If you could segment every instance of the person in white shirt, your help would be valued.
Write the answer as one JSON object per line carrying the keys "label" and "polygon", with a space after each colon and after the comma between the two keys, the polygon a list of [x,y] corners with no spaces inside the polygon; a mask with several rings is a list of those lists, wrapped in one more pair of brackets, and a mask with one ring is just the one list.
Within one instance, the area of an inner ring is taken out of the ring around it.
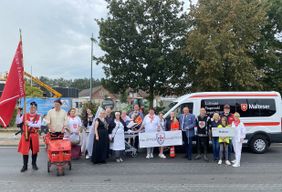
{"label": "person in white shirt", "polygon": [[58,99],[54,101],[54,108],[48,111],[46,118],[47,124],[48,122],[48,127],[50,132],[60,134],[60,133],[64,133],[65,131],[67,119],[67,114],[65,110],[61,109],[61,107],[62,103],[60,99]]}
{"label": "person in white shirt", "polygon": [[70,139],[70,140],[72,144],[72,158],[75,159],[79,159],[81,155],[81,148],[79,144],[80,144],[80,133],[82,126],[82,122],[79,116],[76,115],[76,110],[77,109],[73,108],[69,111],[69,115],[67,118],[67,126],[65,130],[66,130],[64,135],[66,139],[67,138]]}
{"label": "person in white shirt", "polygon": [[76,115],[76,110],[77,109],[73,108],[69,111],[69,116],[67,118],[67,126],[65,134],[66,137],[70,137],[71,134],[79,134],[82,126],[82,122],[79,116]]}
{"label": "person in white shirt", "polygon": [[235,114],[234,112],[234,122],[232,122],[232,126],[231,127],[235,129],[235,133],[233,138],[232,139],[233,146],[235,154],[235,160],[232,161],[232,163],[234,163],[233,167],[240,167],[240,163],[241,157],[242,146],[244,139],[246,135],[246,129],[244,125],[240,120],[240,114],[236,112]]}
{"label": "person in white shirt", "polygon": [[[156,115],[155,114],[155,110],[152,108],[150,108],[149,112],[150,113],[146,115],[143,121],[141,128],[139,130],[143,129],[144,127],[146,133],[151,132],[157,132],[160,128],[160,120],[158,116]],[[147,154],[146,158],[149,159],[154,157],[153,154],[153,152],[154,148],[152,147],[148,148],[147,149]]]}

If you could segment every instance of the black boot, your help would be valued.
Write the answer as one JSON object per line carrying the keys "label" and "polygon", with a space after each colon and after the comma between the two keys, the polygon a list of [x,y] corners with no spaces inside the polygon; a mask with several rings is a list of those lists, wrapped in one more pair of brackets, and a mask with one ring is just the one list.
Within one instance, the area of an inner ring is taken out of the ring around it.
{"label": "black boot", "polygon": [[21,172],[25,172],[28,168],[28,155],[23,155],[23,166],[21,170]]}
{"label": "black boot", "polygon": [[37,154],[33,154],[32,157],[32,166],[33,170],[38,170],[38,168],[36,164],[37,156]]}

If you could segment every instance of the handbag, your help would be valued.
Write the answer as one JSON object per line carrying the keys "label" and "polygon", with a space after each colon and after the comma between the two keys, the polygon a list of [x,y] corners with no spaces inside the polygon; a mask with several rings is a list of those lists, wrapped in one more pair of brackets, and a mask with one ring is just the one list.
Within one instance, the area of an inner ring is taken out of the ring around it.
{"label": "handbag", "polygon": [[80,138],[79,134],[75,133],[71,133],[70,138],[71,143],[74,144],[79,144],[80,142]]}
{"label": "handbag", "polygon": [[111,139],[110,142],[113,143],[114,142],[114,138],[117,132],[120,127],[119,124],[117,129],[118,130],[116,130],[114,135]]}

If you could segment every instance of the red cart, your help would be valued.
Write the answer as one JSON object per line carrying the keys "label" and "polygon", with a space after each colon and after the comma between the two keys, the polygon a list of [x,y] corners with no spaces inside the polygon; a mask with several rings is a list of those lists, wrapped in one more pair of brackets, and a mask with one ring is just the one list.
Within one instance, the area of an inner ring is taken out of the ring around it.
{"label": "red cart", "polygon": [[48,152],[48,161],[47,168],[48,172],[50,172],[50,168],[52,165],[56,165],[57,169],[57,176],[64,175],[64,168],[67,164],[69,166],[69,170],[71,170],[72,166],[71,165],[71,143],[69,140],[63,139],[63,135],[55,136],[51,135],[46,135],[45,139],[47,154]]}

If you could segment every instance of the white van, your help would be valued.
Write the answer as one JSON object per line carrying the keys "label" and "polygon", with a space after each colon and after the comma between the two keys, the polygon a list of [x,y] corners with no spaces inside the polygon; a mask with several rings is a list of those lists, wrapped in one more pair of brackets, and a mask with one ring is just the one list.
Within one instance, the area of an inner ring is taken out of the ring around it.
{"label": "white van", "polygon": [[278,143],[282,142],[282,103],[280,94],[277,92],[200,92],[198,93],[193,93],[182,96],[178,98],[174,102],[170,104],[168,112],[164,116],[165,118],[169,116],[170,112],[174,111],[177,115],[181,114],[183,107],[188,106],[190,110],[190,112],[197,116],[199,115],[201,107],[204,107],[209,115],[211,115],[215,112],[223,113],[223,109],[226,104],[230,105],[230,113],[238,112],[241,116],[241,121],[245,124],[247,131],[245,142],[255,153],[263,153],[267,151],[271,143]]}

